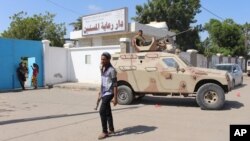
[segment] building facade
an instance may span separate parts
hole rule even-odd
[[[87,47],[102,46],[106,46],[119,45],[119,39],[122,38],[126,38],[130,39],[134,36],[135,36],[137,31],[139,30],[143,30],[144,36],[149,40],[153,37],[157,38],[161,38],[167,36],[173,36],[176,34],[174,33],[169,31],[166,23],[164,22],[152,22],[148,24],[141,24],[136,22],[128,23],[127,8],[123,8],[121,9],[89,15],[83,16],[82,19],[82,26],[83,24],[82,30],[74,31],[70,32],[70,39],[76,41],[75,44],[76,47]]]

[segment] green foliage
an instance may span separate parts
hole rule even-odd
[[[212,19],[209,21],[210,22],[205,24],[205,28],[208,32],[209,34],[209,38],[204,41],[203,45],[206,45],[206,48],[205,55],[210,56],[213,54],[220,53],[224,55],[225,56],[231,55],[232,56],[245,56],[246,54],[246,49],[244,46],[245,37],[244,34],[244,27],[241,25],[236,24],[232,19],[227,19],[222,22],[218,20],[214,19]],[[209,44],[205,43],[209,42]]]
[[[233,20],[229,19],[226,20],[222,22],[219,21],[214,19],[211,19],[210,22],[205,24],[205,28],[208,32],[211,38],[212,42],[216,43],[218,46],[223,47],[228,47],[230,48],[239,45],[240,41],[239,43],[242,33],[242,31],[240,26],[233,22]]]
[[[243,46],[237,46],[232,50],[234,55],[237,56],[246,56],[247,54],[247,49]]]
[[[194,19],[196,14],[200,12],[200,0],[149,0],[148,2],[142,5],[137,5],[136,8],[136,15],[138,16],[131,18],[140,23],[146,24],[152,21],[164,21],[167,23],[168,27],[170,30],[178,33],[186,30],[190,28],[190,24],[194,23],[197,21]],[[184,50],[191,49],[197,49],[200,43],[200,41],[198,33],[200,29],[199,26],[194,29],[196,30],[191,30],[182,34],[178,35],[176,41],[179,46],[180,49],[186,51]]]
[[[54,23],[54,19],[55,15],[48,12],[47,11],[44,15],[42,14],[34,15],[30,17],[24,12],[20,12],[16,14],[15,14],[11,17],[10,18],[12,21],[9,28],[2,33],[2,37],[9,38],[23,39],[32,40],[41,40],[46,39],[50,40],[52,45],[55,46],[63,46],[64,42],[63,38],[66,33],[65,23],[58,24]]]
[[[224,56],[240,56],[244,55],[244,53],[245,51],[243,46],[233,48],[233,50],[232,50],[228,47],[223,47],[215,46],[211,46],[213,47],[206,48],[204,52],[204,55],[210,57],[208,56],[216,55],[218,53],[222,54]]]
[[[81,30],[82,28],[82,17],[78,17],[76,21],[69,24],[69,25],[73,26],[74,30]]]

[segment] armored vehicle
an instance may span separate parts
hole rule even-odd
[[[222,108],[224,104],[225,100],[225,94],[229,92],[231,87],[230,82],[229,74],[225,71],[210,69],[194,67],[189,66],[187,62],[177,54],[160,51],[144,51],[146,52],[128,53],[123,53],[113,54],[111,60],[112,65],[116,68],[117,72],[118,86],[118,103],[123,105],[130,104],[135,98],[143,96],[147,94],[151,94],[155,96],[160,95],[158,96],[166,95],[186,97],[196,97],[196,100],[201,109],[213,110],[217,110]]]

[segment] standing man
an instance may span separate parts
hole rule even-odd
[[[114,129],[113,120],[110,103],[112,101],[115,107],[117,104],[117,78],[116,74],[117,74],[115,69],[111,64],[110,62],[111,56],[108,52],[104,52],[101,56],[101,66],[102,64],[101,71],[101,90],[99,94],[99,99],[102,99],[102,101],[99,113],[100,113],[101,120],[102,126],[102,134],[99,135],[98,139],[103,139],[107,137],[109,136],[107,135],[114,133]],[[109,126],[109,130],[108,132],[108,128]]]
[[[22,63],[19,63],[19,66],[16,71],[17,71],[17,76],[21,86],[24,91],[25,89],[24,84],[26,80],[26,75],[25,77],[26,71],[26,67],[25,69],[24,63],[20,62]]]

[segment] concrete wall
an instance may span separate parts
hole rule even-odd
[[[234,57],[231,58],[231,63],[236,63],[236,58]]]
[[[246,70],[245,66],[246,68],[245,63],[245,59],[241,58],[238,59],[238,63],[244,72]]]
[[[103,36],[91,37],[80,39],[78,40],[78,44],[75,46],[79,47],[83,47],[98,46],[116,46],[120,44],[119,40],[121,39],[119,38],[128,38],[132,39],[136,34],[137,33],[128,33],[124,34],[115,34]],[[145,35],[145,37],[147,40],[151,40],[152,37],[150,36]]]
[[[183,60],[185,60],[190,63],[191,62],[191,58],[189,53],[185,52],[181,52],[179,55],[181,56]]]
[[[53,47],[45,46],[45,51],[44,62],[45,72],[44,76],[45,80],[45,85],[48,84],[53,84],[60,83],[68,81],[67,67],[68,63],[68,58],[67,49],[65,48]]]
[[[214,54],[211,58],[211,63],[210,67],[212,68],[216,66],[214,65],[221,63],[219,61],[219,57],[215,55]]]
[[[204,55],[198,54],[197,55],[197,67],[201,67],[206,68],[207,66],[207,61],[208,63],[207,57],[202,56]]]
[[[181,56],[191,63],[194,66],[199,67],[210,68],[214,68],[216,64],[229,63],[235,63],[240,65],[243,71],[245,71],[246,70],[245,65],[245,60],[244,58],[240,58],[230,57],[220,56],[214,55],[210,57],[205,57],[204,55],[193,53],[181,52],[180,55]],[[197,57],[194,57],[195,56]]]
[[[229,63],[229,61],[230,57],[222,57],[223,59],[223,63]]]
[[[100,83],[100,60],[101,55],[104,51],[108,52],[112,54],[116,52],[120,52],[120,46],[101,46],[99,47],[88,47],[74,48],[70,48],[69,51],[69,69],[70,67],[69,74],[69,81],[85,83]],[[86,57],[88,54],[90,58],[90,62],[87,63]]]
[[[44,45],[44,54],[45,54],[44,58],[45,74],[44,72],[45,83],[44,85],[61,83],[64,82],[68,82],[91,83],[100,83],[100,58],[102,53],[106,51],[112,54],[116,52],[120,52],[120,46],[104,46],[88,47],[84,47],[70,48],[70,46],[66,46],[66,48],[50,47],[49,45],[49,41],[43,41]]]
[[[86,39],[79,39],[78,42],[78,46],[83,47],[93,46],[92,45],[92,39],[88,38]]]
[[[102,40],[103,39],[103,41],[102,41],[104,46],[117,45],[119,45],[120,44],[119,39],[123,36],[121,35],[118,35],[114,36],[103,36]]]
[[[18,66],[21,61],[21,57],[34,57],[35,61],[39,66],[38,83],[38,87],[43,86],[43,52],[42,43],[39,41],[22,40],[12,39],[0,38],[0,67],[1,65],[0,74],[0,90],[6,90],[10,89],[21,88],[16,74],[16,70]],[[27,66],[29,70],[29,78],[28,78],[26,83],[29,84],[26,86],[30,87],[31,82],[32,70],[30,66]]]

